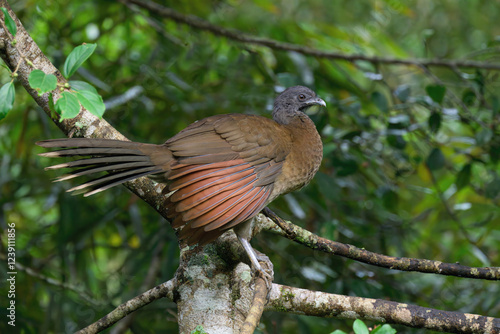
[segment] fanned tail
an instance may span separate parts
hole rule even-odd
[[[123,183],[144,176],[159,174],[160,181],[168,173],[173,160],[172,153],[163,145],[146,144],[124,141],[105,139],[73,138],[59,139],[40,141],[35,144],[45,148],[62,148],[59,150],[38,154],[44,157],[87,157],[82,159],[47,167],[45,170],[67,168],[72,168],[72,171],[55,179],[56,182],[72,179],[80,176],[103,172],[108,172],[103,176],[67,190],[76,194],[84,193],[84,196],[89,196]]]

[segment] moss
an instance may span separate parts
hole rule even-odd
[[[289,290],[283,291],[282,289],[282,294],[283,300],[287,302],[291,301],[295,298],[295,294],[294,294],[290,291]]]
[[[204,329],[202,325],[198,325],[190,334],[208,334]]]

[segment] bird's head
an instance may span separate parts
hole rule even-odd
[[[318,97],[315,92],[308,88],[303,86],[294,86],[288,88],[278,95],[274,103],[273,114],[273,119],[280,124],[288,124],[290,120],[306,109],[314,105],[326,106],[325,101]]]

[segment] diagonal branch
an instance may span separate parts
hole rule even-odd
[[[402,257],[394,257],[371,252],[354,246],[333,241],[318,236],[302,228],[282,219],[269,209],[265,208],[262,212],[284,231],[284,235],[289,239],[313,249],[318,250],[330,254],[338,255],[361,262],[385,268],[406,271],[411,271],[469,278],[492,280],[500,280],[500,267],[469,267],[458,264],[446,263],[424,259],[417,259]]]
[[[25,29],[21,22],[12,10],[6,0],[0,0],[0,7],[6,7],[18,27],[16,37],[17,43],[14,47],[10,41],[10,35],[8,31],[0,26],[0,56],[7,66],[13,71],[17,68],[18,80],[41,108],[67,136],[94,138],[104,138],[126,140],[128,139],[103,119],[97,118],[82,107],[80,114],[76,118],[60,121],[52,112],[49,105],[49,93],[39,96],[36,90],[32,89],[28,81],[29,74],[35,69],[39,69],[46,73],[53,73],[57,78],[59,84],[64,85],[67,81],[43,53]],[[166,196],[162,192],[164,185],[156,184],[144,177],[125,183],[126,187],[150,205],[167,220],[167,209],[163,204]],[[61,92],[57,89],[52,91],[54,103],[59,97]],[[23,59],[30,60],[33,66],[28,65]]]
[[[349,61],[349,62],[364,61],[376,64],[385,64],[415,66],[420,67],[424,66],[445,67],[452,69],[457,68],[471,68],[495,70],[500,70],[500,64],[463,60],[431,59],[403,59],[384,57],[370,56],[359,54],[347,55],[342,53],[330,51],[323,51],[309,47],[250,35],[237,30],[220,27],[193,15],[186,15],[152,1],[138,0],[117,0],[125,4],[134,4],[155,14],[182,24],[185,24],[193,28],[208,31],[215,35],[227,38],[238,42],[264,46],[272,49],[284,51],[293,51],[304,55],[322,58]]]
[[[177,282],[174,278],[155,287],[133,298],[122,304],[96,322],[75,333],[80,334],[85,334],[98,333],[111,326],[131,313],[145,306],[158,299],[166,297],[173,301],[174,297],[174,291],[176,288]]]

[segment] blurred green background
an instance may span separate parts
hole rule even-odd
[[[163,19],[144,10],[133,10],[116,1],[18,1],[9,2],[41,50],[60,68],[71,49],[84,42],[99,44],[95,53],[72,78],[93,83],[108,105],[104,118],[131,140],[160,144],[187,125],[206,116],[233,112],[269,115],[276,90],[299,83],[313,88],[329,105],[312,116],[324,141],[324,160],[319,173],[307,188],[275,201],[270,209],[321,236],[384,254],[428,259],[474,266],[500,266],[500,129],[499,72],[476,69],[425,68],[329,60],[239,43]],[[1,254],[6,254],[6,225],[16,223],[17,262],[31,270],[17,270],[17,330],[26,333],[70,333],[95,321],[121,303],[151,287],[172,278],[178,264],[178,248],[174,232],[156,212],[121,186],[88,198],[64,193],[73,183],[50,183],[57,173],[43,170],[51,162],[36,155],[43,150],[33,144],[37,140],[62,137],[61,133],[17,83],[15,107],[0,124],[0,204]],[[441,1],[255,0],[196,1],[165,1],[161,3],[182,13],[196,15],[214,24],[251,34],[328,51],[398,58],[441,58],[498,62],[500,54],[500,8],[494,0]],[[340,294],[384,299],[440,309],[500,317],[500,284],[493,282],[386,270],[310,250],[267,232],[252,241],[255,248],[269,255],[274,265],[276,283]],[[323,319],[278,313],[265,313],[259,330],[263,333],[329,333],[337,329],[350,330],[353,320]],[[177,332],[175,304],[163,299],[139,310],[127,333]],[[2,278],[0,316],[5,319],[6,283]],[[0,67],[0,85],[9,81],[9,71]],[[425,332],[394,326],[403,333]],[[2,319],[0,333],[12,330]],[[0,266],[3,278],[7,265]]]

